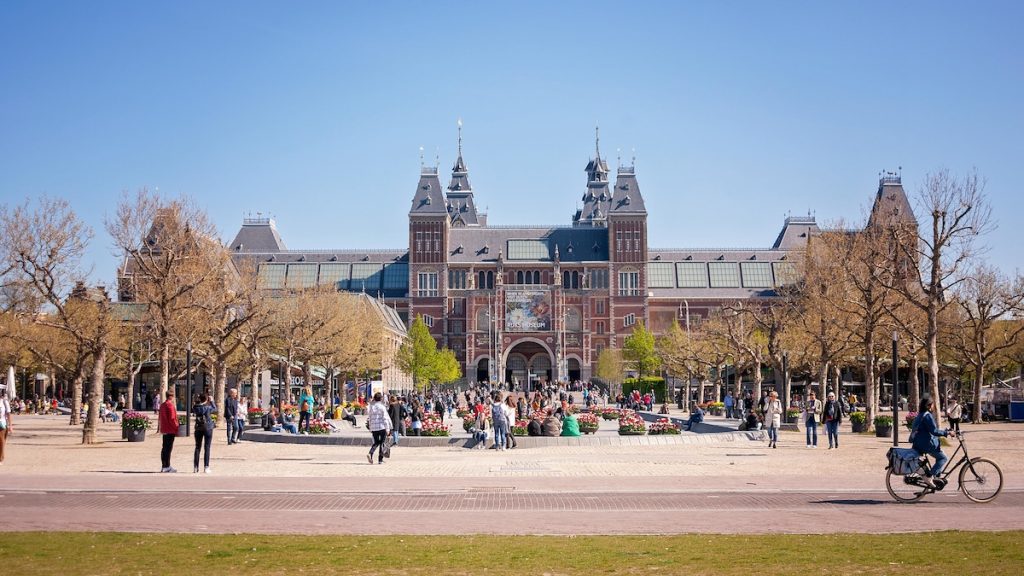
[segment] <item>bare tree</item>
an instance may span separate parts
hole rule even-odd
[[[976,245],[977,238],[992,229],[991,210],[983,193],[984,185],[975,171],[962,178],[951,175],[947,169],[927,176],[917,196],[918,211],[923,221],[919,225],[895,224],[890,228],[893,256],[890,266],[896,273],[883,278],[887,285],[901,294],[905,302],[923,311],[926,317],[924,340],[928,364],[930,396],[939,400],[939,355],[940,317],[943,311],[952,302],[948,293],[964,280],[966,270],[981,249]],[[937,419],[939,402],[935,402],[933,411]]]
[[[118,329],[110,313],[110,305],[105,293],[92,293],[84,287],[85,273],[78,267],[93,232],[74,214],[66,201],[44,198],[34,205],[28,202],[0,214],[0,225],[8,235],[3,243],[4,251],[2,259],[16,267],[23,282],[31,287],[45,305],[34,317],[36,323],[62,331],[73,340],[78,353],[71,421],[76,425],[82,396],[81,387],[87,356],[93,363],[87,418],[83,430],[83,444],[95,443],[95,432],[99,419],[99,405],[102,400],[106,358],[111,334]]]
[[[194,327],[185,320],[202,299],[197,294],[206,283],[221,276],[223,271],[216,231],[206,214],[187,199],[165,199],[144,189],[133,196],[124,195],[114,216],[106,221],[106,226],[124,263],[121,272],[121,298],[146,304],[147,324],[152,327],[155,345],[160,358],[160,399],[165,398],[169,383],[170,353],[175,342],[184,347]]]
[[[1018,276],[1012,282],[992,267],[983,264],[977,266],[959,286],[955,298],[959,314],[959,329],[952,331],[952,345],[965,363],[973,368],[974,375],[972,420],[976,423],[981,422],[981,394],[990,360],[995,356],[1013,347],[1024,333],[1024,323],[1005,323],[1001,332],[995,330],[997,322],[1024,313],[1024,277]]]

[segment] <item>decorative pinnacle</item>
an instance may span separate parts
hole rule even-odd
[[[461,156],[462,148],[462,121],[460,117],[457,121],[458,131],[458,156],[462,157]]]
[[[596,156],[599,160],[600,157],[599,142],[599,125],[595,124],[595,146]]]
[[[423,168],[425,163],[424,162],[424,150],[423,146],[419,146],[419,152],[421,168]]]

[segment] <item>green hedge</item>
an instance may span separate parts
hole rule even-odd
[[[634,378],[629,378],[623,381],[622,388],[623,394],[628,396],[635,389],[639,390],[641,395],[653,391],[655,395],[655,402],[660,404],[666,401],[667,387],[665,379],[660,377],[645,377],[639,380]]]

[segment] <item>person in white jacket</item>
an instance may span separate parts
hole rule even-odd
[[[517,443],[513,434],[512,431],[516,421],[516,404],[511,393],[505,400],[503,406],[506,420],[508,423],[508,432],[506,436],[506,447],[510,449],[516,447]]]
[[[772,391],[765,405],[765,409],[764,422],[768,431],[769,447],[777,449],[778,431],[781,425],[782,415],[782,406],[776,391]]]

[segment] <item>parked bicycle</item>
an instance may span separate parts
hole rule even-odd
[[[928,494],[943,490],[949,484],[949,477],[958,470],[959,489],[972,501],[980,503],[990,502],[1001,492],[1003,481],[1002,471],[993,461],[983,458],[969,458],[963,432],[956,436],[960,444],[949,460],[956,463],[946,467],[944,472],[934,478],[934,488],[925,483],[924,475],[930,475],[931,463],[928,458],[915,452],[917,459],[900,461],[891,459],[887,468],[886,485],[889,493],[897,501],[903,503],[916,502]],[[963,453],[957,461],[957,455]]]

